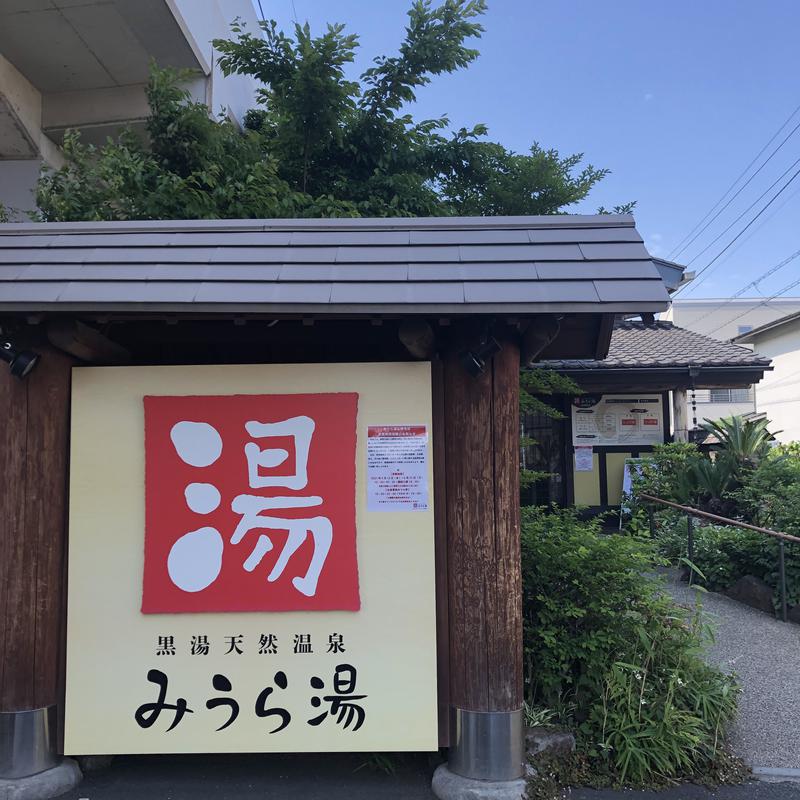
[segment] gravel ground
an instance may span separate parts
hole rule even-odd
[[[624,791],[576,789],[563,796],[568,800],[800,800],[800,784],[784,783],[749,783],[738,786],[725,786],[712,790],[692,785],[682,785],[658,792],[644,791]]]
[[[716,640],[709,649],[709,660],[724,669],[736,673],[743,688],[739,717],[732,732],[731,743],[736,753],[752,767],[800,769],[800,625],[778,621],[763,613],[716,593],[700,592],[679,581],[677,571],[669,571],[668,576],[668,591],[679,603],[693,606],[699,593],[703,608],[711,617],[717,629]]]

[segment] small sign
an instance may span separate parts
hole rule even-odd
[[[575,450],[575,468],[577,472],[593,472],[593,446],[577,446],[573,449]]]
[[[622,493],[620,507],[620,528],[622,525],[622,515],[631,513],[632,498],[633,490],[633,476],[641,474],[643,463],[650,459],[646,458],[626,458],[624,462],[623,472]]]
[[[616,446],[646,446],[663,442],[664,434],[662,400],[660,395],[586,395],[572,399],[572,431],[573,445]]]
[[[367,510],[383,512],[392,511],[427,511],[429,504],[429,492],[427,478],[428,437],[426,425],[383,425],[368,427],[367,467]]]

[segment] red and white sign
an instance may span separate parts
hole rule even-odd
[[[355,522],[357,393],[328,393],[324,394],[145,397],[146,530],[142,609],[143,613],[328,610],[358,610],[360,606]]]

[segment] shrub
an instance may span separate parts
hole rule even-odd
[[[624,535],[602,535],[598,519],[582,523],[574,510],[523,510],[522,544],[526,698],[529,705],[545,705],[556,710],[561,721],[577,729],[579,749],[594,765],[597,773],[607,774],[611,782],[646,784],[687,776],[710,765],[722,751],[722,733],[735,712],[737,692],[732,678],[705,664],[700,654],[709,633],[697,612],[689,615],[661,594],[658,583],[645,574],[652,567],[653,545]]]
[[[696,519],[694,526],[694,554],[691,562],[697,569],[692,581],[712,591],[723,591],[745,575],[753,575],[774,588],[773,602],[777,610],[780,602],[779,565],[779,546],[776,539],[760,533],[730,526],[700,524]],[[688,558],[687,545],[687,527],[685,515],[669,513],[657,515],[656,542],[658,553],[672,564],[685,564]],[[785,546],[785,558],[787,581],[787,597],[790,606],[800,604],[800,545],[788,542]]]
[[[704,457],[695,444],[678,442],[654,446],[652,457],[642,460],[640,470],[632,475],[634,494],[644,493],[679,503],[687,503],[690,499],[690,485],[687,481],[687,476]]]

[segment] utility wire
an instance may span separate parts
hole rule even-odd
[[[690,265],[706,252],[729,231],[750,211],[782,180],[800,163],[800,158],[798,158],[768,187],[719,234],[705,247],[688,261],[686,266]]]
[[[798,250],[774,266],[767,270],[758,277],[736,292],[722,304],[696,319],[693,324],[697,324],[704,319],[720,310],[750,289],[755,288],[766,279],[793,261],[800,256],[800,248]]]
[[[696,289],[703,281],[696,282],[696,279],[708,271],[712,266],[766,211],[800,174],[800,170],[797,170],[782,186],[772,197],[742,229],[726,244],[709,263],[698,272],[691,284],[686,284],[677,290],[673,296],[676,297],[686,286],[691,285]],[[713,241],[715,242],[737,222],[764,196],[765,192],[729,226]],[[800,158],[790,168],[790,169],[800,163]],[[775,183],[773,183],[767,191],[774,187]],[[784,172],[781,178],[785,176],[786,172]]]
[[[791,120],[800,110],[800,105],[798,105],[776,132],[761,149],[715,204],[695,226],[678,244],[670,253],[668,257],[671,260],[685,250],[719,215],[742,190],[764,167],[792,135],[800,125],[796,126],[777,148],[731,199],[697,235],[684,245],[684,244],[711,215],[746,174]]]
[[[800,122],[797,124],[770,155],[748,179],[695,235],[675,254],[675,259],[700,237],[733,202],[771,160],[798,129],[800,129]]]
[[[778,214],[783,208],[800,194],[800,187],[797,187],[794,191],[789,194],[772,212],[761,220],[759,224],[749,231],[747,235],[738,242],[736,246],[729,251],[719,263],[720,266],[725,263],[743,247],[754,236]]]
[[[706,335],[709,335],[715,332],[721,328],[739,319],[747,314],[751,311],[762,306],[768,305],[771,301],[781,296],[796,286],[800,285],[800,279],[797,279],[773,295],[750,307],[740,314],[724,322],[707,332]]]

